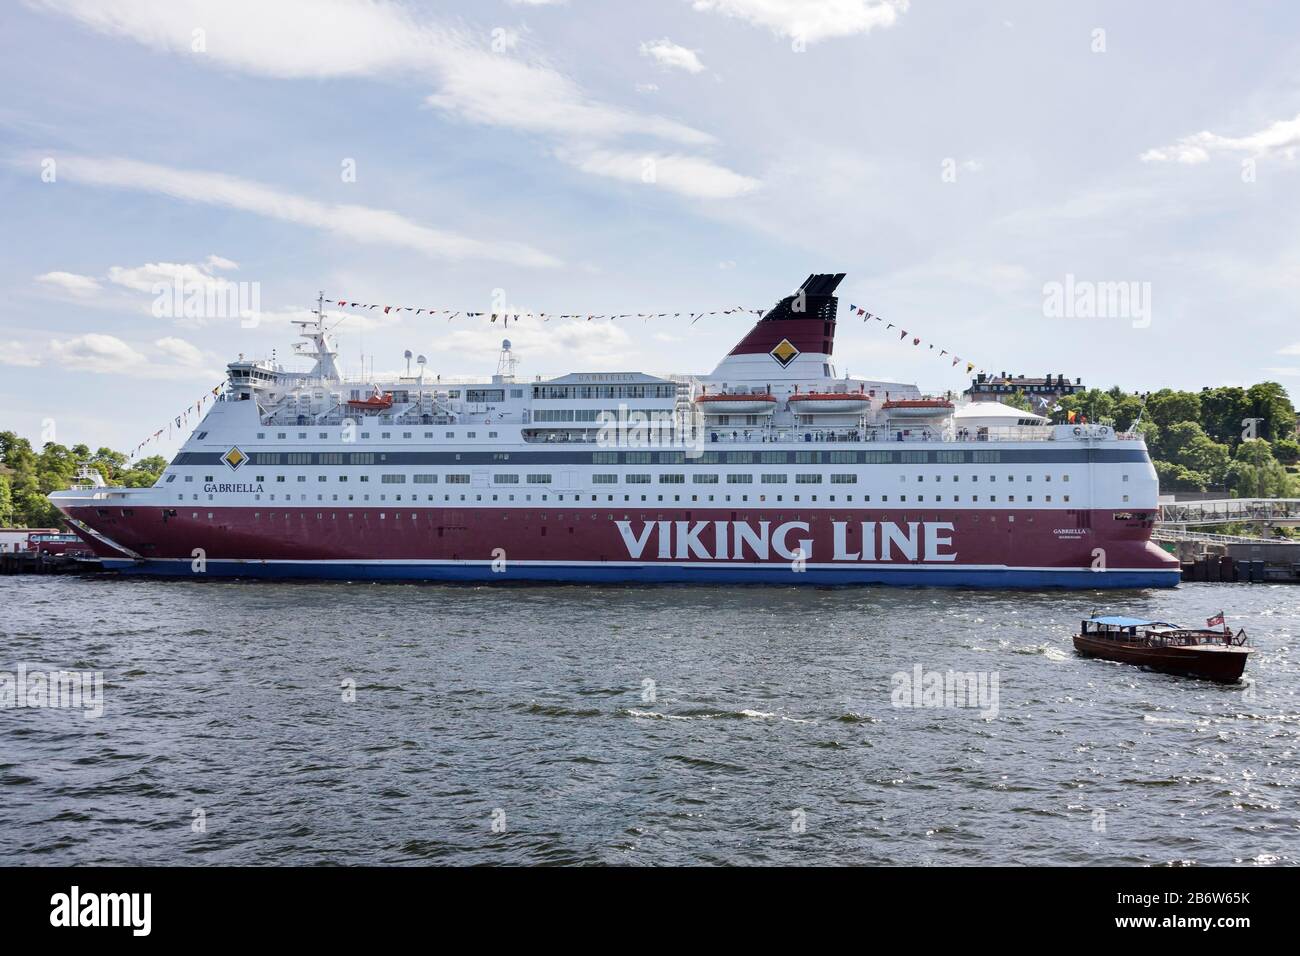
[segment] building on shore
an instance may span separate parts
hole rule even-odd
[[[981,373],[973,379],[971,385],[963,394],[972,401],[993,401],[1000,402],[1018,392],[1022,393],[1038,408],[1056,401],[1065,396],[1087,390],[1078,377],[1071,383],[1064,375],[1049,373],[1042,377],[1032,377],[1021,375],[1013,375],[1003,372],[997,375]]]

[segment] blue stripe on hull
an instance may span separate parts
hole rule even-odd
[[[712,566],[636,565],[516,565],[495,573],[487,563],[427,564],[288,562],[265,563],[209,560],[204,574],[192,572],[190,561],[125,561],[105,559],[104,567],[126,574],[196,578],[235,578],[463,582],[490,583],[512,582],[650,584],[888,585],[987,588],[1055,588],[1094,589],[1172,587],[1180,582],[1180,570],[1074,570],[926,568],[810,568],[796,574],[789,566],[734,568]]]

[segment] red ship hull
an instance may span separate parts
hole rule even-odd
[[[156,574],[476,580],[762,582],[984,586],[1147,587],[1177,584],[1179,564],[1149,541],[1150,523],[1116,518],[1109,512],[1053,510],[1017,511],[752,508],[616,508],[591,504],[545,508],[346,507],[338,505],[218,508],[72,508],[69,513],[122,550],[81,532],[101,556],[120,570]]]

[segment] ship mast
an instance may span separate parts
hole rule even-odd
[[[299,335],[307,341],[297,343],[296,348],[298,354],[315,359],[316,363],[311,375],[326,381],[338,381],[343,378],[338,363],[337,350],[325,326],[323,290],[318,295],[318,304],[315,321],[309,320],[293,320],[300,328]]]

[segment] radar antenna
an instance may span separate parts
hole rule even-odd
[[[502,346],[499,357],[497,372],[497,378],[502,381],[514,381],[516,368],[518,363],[517,357],[513,354],[510,340],[506,339],[502,341]]]

